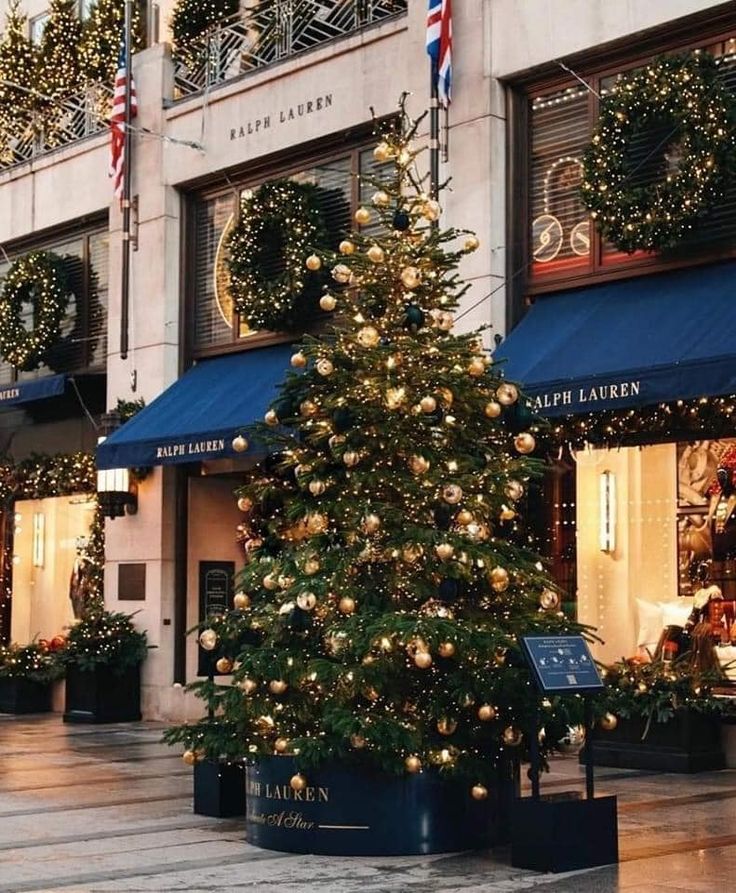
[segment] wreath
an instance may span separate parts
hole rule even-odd
[[[60,339],[61,325],[66,312],[71,294],[63,259],[54,253],[46,251],[37,251],[21,257],[12,264],[5,280],[0,301],[0,355],[17,369],[27,371],[37,368],[50,348]],[[33,328],[27,329],[21,318],[23,305],[31,303],[33,310]]]
[[[305,317],[317,302],[324,279],[324,273],[305,269],[305,259],[310,252],[327,246],[327,228],[318,198],[319,188],[311,184],[301,184],[286,180],[267,182],[256,190],[245,192],[241,199],[240,214],[227,243],[231,293],[236,311],[246,320],[252,329],[288,330],[303,326]]]
[[[642,249],[650,252],[675,245],[691,230],[697,219],[707,213],[723,192],[723,188],[734,167],[733,139],[736,122],[733,97],[721,81],[713,55],[698,52],[682,56],[661,58],[619,80],[602,103],[599,120],[583,162],[582,197],[603,236],[620,250],[629,253]],[[648,142],[656,142],[642,158],[632,152],[632,146]],[[656,155],[663,158],[653,179],[651,164]]]

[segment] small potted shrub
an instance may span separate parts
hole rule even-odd
[[[64,722],[93,723],[135,721],[141,719],[140,702],[140,667],[147,654],[148,649],[146,633],[136,630],[132,622],[132,615],[110,612],[100,608],[92,609],[78,624],[70,628],[67,644],[61,656],[66,672],[66,701]]]
[[[51,684],[63,674],[63,668],[56,655],[45,642],[34,643],[23,646],[14,644],[4,647],[0,646],[0,712],[18,714],[49,712],[51,708]]]

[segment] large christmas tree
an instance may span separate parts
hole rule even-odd
[[[48,18],[39,47],[36,80],[37,91],[52,100],[64,98],[79,89],[81,82],[79,55],[82,27],[76,12],[76,3],[72,0],[51,0]]]
[[[0,149],[6,162],[13,162],[11,143],[15,138],[29,138],[33,112],[36,102],[34,91],[35,55],[33,46],[28,37],[28,18],[21,12],[19,0],[12,0],[8,10],[5,26],[0,43]]]
[[[121,45],[124,34],[125,10],[125,0],[98,0],[91,8],[87,19],[84,24],[82,40],[79,51],[81,67],[85,78],[91,82],[100,82],[111,86],[117,69]],[[132,8],[131,33],[132,37],[131,46],[134,53],[142,44],[142,24],[139,3],[133,3]]]
[[[413,146],[417,123],[404,119],[383,135],[374,156],[391,169],[355,220],[364,229],[345,238],[336,257],[312,255],[304,260],[310,271],[328,264],[334,281],[321,299],[322,310],[334,313],[334,327],[319,338],[306,338],[291,359],[295,368],[257,432],[244,431],[235,448],[267,441],[271,452],[238,494],[246,558],[232,612],[211,622],[199,638],[222,672],[232,672],[232,686],[202,680],[194,686],[211,708],[211,719],[171,730],[167,739],[186,743],[189,763],[204,756],[255,759],[274,754],[295,753],[304,773],[324,759],[365,761],[386,771],[413,773],[432,766],[464,775],[477,798],[485,797],[502,750],[522,746],[538,703],[517,642],[521,633],[569,631],[574,625],[559,611],[559,597],[521,528],[526,489],[541,468],[516,385],[505,380],[482,347],[480,334],[453,334],[454,313],[464,289],[456,271],[462,258],[480,247],[472,233],[437,227],[441,206],[424,193]],[[570,704],[555,698],[543,702],[544,746],[550,749],[568,730]]]

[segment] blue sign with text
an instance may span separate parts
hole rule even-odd
[[[569,693],[599,691],[605,687],[584,637],[574,635],[552,636],[540,635],[521,637],[521,643],[538,686],[545,693]]]

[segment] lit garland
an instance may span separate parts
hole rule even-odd
[[[87,18],[83,25],[82,41],[79,50],[80,67],[87,81],[111,84],[116,73],[125,18],[125,0],[97,0],[90,10]],[[142,25],[139,3],[132,3],[131,35],[132,33],[131,51],[136,52],[142,45]]]
[[[147,635],[135,629],[131,619],[133,615],[106,611],[98,607],[97,611],[91,609],[81,621],[70,628],[65,647],[58,656],[62,664],[67,667],[73,666],[85,671],[93,670],[99,666],[109,667],[113,672],[121,674],[127,669],[141,663],[148,654]]]
[[[599,121],[584,159],[582,197],[603,236],[620,250],[631,253],[637,250],[652,251],[676,245],[692,228],[697,218],[704,215],[723,194],[724,186],[735,167],[733,145],[736,111],[733,97],[719,78],[715,59],[708,53],[698,51],[684,56],[661,58],[621,79],[602,102]],[[637,170],[631,158],[631,141],[653,127],[663,125],[672,130],[669,142],[681,146],[682,156],[674,169],[660,181],[639,186],[632,182]]]
[[[0,301],[0,354],[9,363],[18,369],[26,371],[38,368],[47,352],[59,339],[61,325],[69,303],[70,293],[64,262],[58,255],[47,251],[36,251],[20,258],[12,264],[5,280]],[[35,328],[31,330],[26,329],[21,319],[23,304],[32,303]]]
[[[252,329],[286,329],[303,328],[305,315],[316,307],[323,278],[319,273],[305,268],[304,259],[309,250],[324,249],[327,239],[327,231],[318,200],[318,187],[285,180],[267,182],[255,191],[246,191],[241,198],[239,218],[228,240],[228,263],[231,289],[236,311],[244,317]]]
[[[197,38],[210,28],[239,11],[240,5],[239,0],[178,0],[172,14],[170,24],[173,39],[174,55],[191,68],[207,62],[206,54],[195,46]]]
[[[47,643],[38,642],[23,646],[14,645],[0,646],[0,680],[24,679],[30,681],[45,684],[61,677],[63,670],[56,651],[50,649]]]

